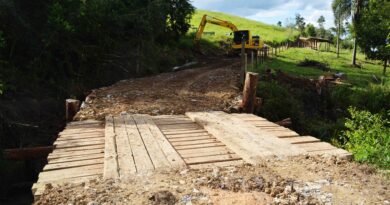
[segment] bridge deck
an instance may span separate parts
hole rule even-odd
[[[189,112],[184,115],[170,115],[156,116],[123,114],[115,117],[107,116],[104,127],[102,122],[94,121],[72,122],[60,133],[58,139],[54,142],[55,149],[48,157],[48,163],[40,174],[37,182],[32,189],[35,196],[41,195],[47,183],[59,184],[63,182],[80,182],[99,177],[106,179],[118,179],[125,180],[132,176],[151,172],[157,169],[172,170],[184,168],[200,168],[212,166],[230,166],[240,164],[244,162],[256,164],[265,157],[274,156],[291,156],[303,154],[327,154],[350,158],[350,153],[310,136],[300,136],[295,132],[257,116],[249,114],[228,114],[221,112]]]

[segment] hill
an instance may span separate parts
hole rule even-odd
[[[277,43],[284,42],[289,39],[292,40],[298,35],[297,31],[285,28],[267,24],[258,21],[246,19],[241,17],[220,12],[215,12],[204,10],[196,10],[195,14],[192,16],[191,23],[191,28],[190,32],[195,32],[198,27],[202,17],[204,14],[234,23],[238,29],[243,30],[247,29],[252,31],[252,35],[259,35],[266,43],[275,42]],[[213,41],[218,40],[226,37],[231,31],[227,28],[222,27],[210,24],[206,25],[205,32],[215,32],[215,36],[204,35],[203,38]]]

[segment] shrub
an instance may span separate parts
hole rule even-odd
[[[350,118],[346,119],[345,125],[346,129],[343,133],[342,138],[344,142],[344,147],[353,153],[356,160],[360,162],[366,162],[370,163],[375,164],[380,167],[386,169],[390,168],[390,122],[384,117],[380,114],[373,114],[368,111],[364,110],[360,111],[355,108],[351,107],[348,110],[350,114]],[[388,110],[386,115],[390,115],[390,110]]]

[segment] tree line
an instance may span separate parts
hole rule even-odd
[[[71,93],[79,93],[83,90],[112,82],[121,78],[150,73],[159,71],[160,67],[171,64],[163,58],[168,54],[177,50],[177,43],[181,36],[185,35],[190,26],[189,22],[194,9],[188,0],[37,0],[33,1],[25,0],[0,0],[0,90],[46,88],[54,95],[67,95]]]

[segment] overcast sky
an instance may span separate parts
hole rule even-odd
[[[236,15],[270,24],[275,24],[280,20],[284,26],[287,19],[294,18],[296,13],[301,14],[305,19],[305,23],[311,23],[318,27],[317,19],[322,15],[325,17],[325,28],[334,27],[331,5],[332,0],[191,0],[196,8],[223,12]]]

